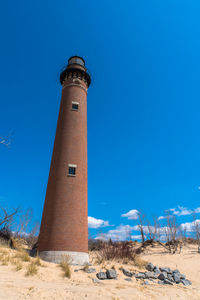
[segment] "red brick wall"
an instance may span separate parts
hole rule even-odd
[[[79,85],[73,83],[73,78],[66,80],[63,85],[62,96],[54,146],[48,182],[44,207],[40,231],[38,251],[73,251],[88,252],[88,234],[87,191],[87,91],[87,87],[85,82],[81,79]],[[68,164],[77,164],[75,177],[68,176]],[[72,101],[79,102],[79,107],[78,111],[72,111]],[[74,84],[71,86],[66,86],[69,84]]]

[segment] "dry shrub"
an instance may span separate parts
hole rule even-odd
[[[18,271],[22,269],[23,267],[23,266],[22,262],[18,259],[14,258],[16,257],[11,257],[10,259],[10,263],[15,266],[15,270]]]
[[[23,250],[24,242],[20,239],[13,237],[11,237],[12,244],[12,248],[17,250],[22,251]]]
[[[127,261],[127,263],[134,260],[136,256],[136,252],[133,248],[131,243],[127,241],[123,242],[114,242],[110,241],[109,243],[104,243],[102,246],[101,250],[98,251],[97,256],[97,262],[100,263],[105,262],[103,261],[114,260]]]
[[[21,260],[25,262],[30,262],[30,260],[31,260],[29,255],[28,254],[25,250],[20,250],[22,251],[19,251],[16,253],[15,258],[19,258]]]
[[[36,274],[37,274],[38,270],[38,268],[34,261],[33,261],[28,265],[26,274],[24,275],[28,276],[32,276]]]
[[[10,256],[9,255],[5,255],[4,257],[4,255],[1,257],[1,261],[2,265],[8,265],[8,264],[10,260]]]
[[[186,237],[183,241],[186,243],[190,244],[194,244],[194,245],[198,244],[198,241],[196,239],[189,237],[187,239]]]
[[[19,261],[16,261],[15,270],[18,271],[22,269],[23,268],[23,264]]]
[[[7,249],[3,248],[1,248],[0,251],[0,261],[2,265],[8,265],[8,262],[9,264],[11,258],[10,255],[9,251]]]
[[[89,264],[87,263],[83,266],[82,270],[85,271],[87,271],[89,268]]]
[[[39,257],[36,257],[34,261],[35,265],[39,266],[43,266]]]
[[[5,240],[0,238],[0,248],[9,248],[9,242]]]
[[[148,263],[141,258],[142,257],[136,256],[135,255],[134,264],[135,266],[139,268],[144,268],[147,264]]]
[[[70,260],[69,256],[65,255],[62,257],[62,260],[59,266],[61,267],[64,273],[64,277],[71,278],[71,273],[70,264]]]
[[[8,254],[8,251],[10,251],[6,248],[2,247],[2,249],[0,246],[0,254],[3,255]]]
[[[0,228],[0,244],[4,246],[11,247],[12,249],[12,243],[11,239],[12,233],[9,228],[5,226],[5,227]],[[0,223],[1,221],[1,215],[0,217]],[[1,207],[0,209],[1,211]]]
[[[128,264],[130,261],[131,260],[127,257],[126,257],[122,259],[122,263],[124,264]],[[135,256],[134,259],[135,261]]]
[[[104,245],[105,241],[104,243],[102,240],[89,239],[88,242],[88,250],[91,251],[97,251],[101,250]]]
[[[108,268],[106,262],[105,262],[101,265],[101,269],[107,270]]]

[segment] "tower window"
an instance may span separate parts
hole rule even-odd
[[[68,167],[68,176],[76,176],[76,167],[78,166],[69,164]]]
[[[77,102],[72,102],[72,110],[77,111],[78,111],[79,105],[79,103]]]

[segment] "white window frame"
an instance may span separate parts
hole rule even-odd
[[[72,110],[74,111],[78,111],[79,109],[79,102],[72,101]],[[73,104],[78,105],[78,109],[74,109],[73,106]]]
[[[76,176],[76,172],[77,166],[76,164],[68,164],[68,176],[73,177],[75,177]],[[73,174],[69,174],[69,170],[70,166],[71,168],[75,168],[75,175]]]

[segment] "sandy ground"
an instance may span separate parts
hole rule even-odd
[[[9,300],[19,300],[32,299],[36,300],[45,299],[49,300],[54,299],[58,300],[67,299],[73,300],[78,299],[110,299],[114,300],[131,299],[143,300],[148,299],[178,299],[182,300],[187,299],[200,299],[200,254],[197,253],[197,247],[189,246],[183,248],[182,254],[176,254],[172,255],[165,253],[164,249],[159,247],[153,248],[149,248],[141,257],[145,260],[159,266],[166,266],[175,269],[179,269],[182,274],[183,272],[192,283],[188,288],[181,285],[168,286],[158,285],[156,282],[146,286],[134,278],[132,282],[128,282],[124,280],[125,277],[119,269],[123,264],[115,262],[108,263],[103,266],[96,265],[93,258],[93,266],[98,271],[103,270],[104,267],[111,267],[114,265],[118,274],[118,280],[107,280],[94,284],[91,278],[95,278],[95,274],[88,274],[81,270],[74,272],[74,269],[81,269],[81,267],[71,267],[72,271],[72,275],[71,279],[64,278],[61,268],[51,263],[45,263],[45,267],[39,267],[38,274],[31,277],[25,275],[28,262],[23,262],[23,269],[19,271],[14,271],[14,266],[9,263],[8,265],[0,265],[0,299]],[[129,270],[140,270],[133,265],[125,264],[124,267]]]

